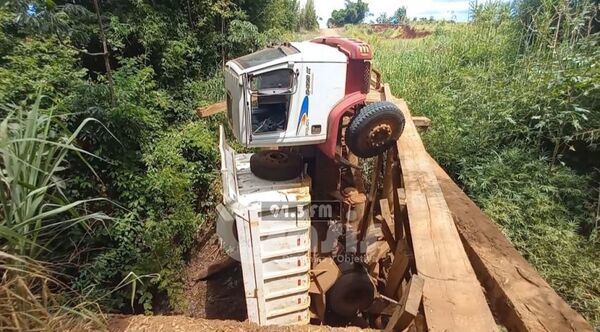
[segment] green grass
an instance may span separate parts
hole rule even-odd
[[[573,77],[599,85],[600,79],[596,73],[583,71],[582,66],[572,65],[569,59],[576,58],[580,61],[597,61],[596,54],[585,47],[589,40],[556,51],[560,56],[553,56],[550,50],[523,51],[521,30],[515,20],[505,17],[500,20],[479,22],[475,24],[440,24],[427,26],[433,33],[430,37],[411,40],[391,39],[392,32],[375,33],[364,28],[348,27],[345,33],[368,42],[375,51],[374,67],[381,71],[384,81],[389,83],[394,94],[407,100],[413,114],[429,116],[433,125],[423,137],[429,151],[465,189],[468,193],[497,224],[518,249],[569,304],[584,315],[596,328],[600,327],[600,267],[597,258],[600,254],[600,245],[594,238],[598,231],[594,225],[597,194],[593,168],[575,164],[575,157],[593,160],[595,151],[592,144],[569,154],[576,144],[572,138],[577,132],[597,128],[600,112],[597,105],[582,99],[575,101],[569,99],[570,91],[587,88],[566,86]],[[588,93],[599,93],[590,89]]]

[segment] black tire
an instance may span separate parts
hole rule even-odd
[[[385,101],[371,104],[364,107],[355,115],[346,131],[346,142],[352,153],[361,158],[370,158],[380,154],[386,151],[393,145],[403,132],[405,124],[405,118],[397,106],[390,102]]]
[[[303,169],[303,162],[302,157],[298,154],[286,151],[272,150],[266,150],[254,154],[250,160],[250,167],[253,174],[260,178],[271,181],[284,181],[297,178],[301,173]]]

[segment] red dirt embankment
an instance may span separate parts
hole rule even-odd
[[[431,35],[431,31],[416,28],[409,25],[381,24],[371,24],[370,27],[374,32],[380,33],[389,30],[395,30],[393,33],[392,38],[399,39],[408,39],[423,38],[427,36]]]

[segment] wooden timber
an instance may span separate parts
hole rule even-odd
[[[216,103],[203,108],[197,108],[196,113],[202,118],[214,115],[215,114],[223,112],[227,109],[227,106],[225,101],[220,102]]]
[[[539,274],[518,252],[500,230],[453,181],[435,161],[430,159],[434,172],[453,216],[467,253],[478,277],[485,288],[488,299],[499,321],[510,331],[593,331],[592,326],[578,313],[569,306],[548,284]]]
[[[383,87],[385,100],[394,102],[403,113],[407,121],[404,132],[398,141],[397,145],[406,197],[406,201],[415,262],[418,275],[425,280],[423,291],[423,304],[425,317],[429,331],[497,331],[497,327],[480,285],[466,253],[436,177],[431,166],[430,158],[424,147],[405,101],[393,98],[386,83]]]

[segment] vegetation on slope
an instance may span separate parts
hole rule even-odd
[[[192,1],[12,0],[0,2],[0,104],[13,106],[1,109],[0,162],[0,213],[0,269],[3,280],[0,290],[0,329],[65,328],[60,323],[84,317],[92,324],[102,324],[101,310],[128,312],[177,311],[187,306],[183,295],[184,265],[198,228],[210,217],[219,191],[212,190],[217,174],[216,126],[222,119],[198,120],[193,110],[224,98],[220,66],[223,61],[289,38],[292,34],[319,26],[312,1],[302,8],[296,0],[233,1],[225,0],[196,0]],[[32,123],[37,127],[22,132]],[[60,147],[62,152],[49,152]]]
[[[379,69],[395,94],[406,99],[414,113],[426,115],[433,120],[433,127],[423,136],[429,151],[465,188],[469,194],[499,225],[516,246],[566,300],[594,324],[600,327],[600,265],[596,259],[600,255],[599,222],[599,182],[600,152],[598,148],[600,121],[600,37],[598,30],[598,6],[584,1],[577,2],[573,7],[562,6],[563,2],[545,1],[533,5],[533,1],[523,1],[515,11],[506,4],[491,4],[475,8],[472,24],[440,24],[427,26],[435,31],[429,38],[414,40],[392,39],[390,31],[378,35],[367,28],[348,27],[346,32],[370,43],[375,51],[375,67]]]

